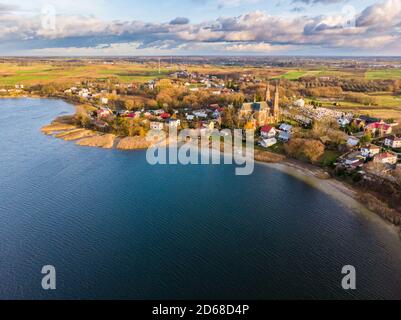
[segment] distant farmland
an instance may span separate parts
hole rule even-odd
[[[380,80],[393,79],[391,80],[401,79],[401,69],[386,69],[382,70],[371,70],[366,72],[366,78],[369,80]]]
[[[157,78],[166,77],[172,70],[162,69],[159,75],[158,66],[154,66],[137,64],[108,65],[102,64],[90,64],[82,66],[78,65],[54,65],[37,63],[26,65],[5,64],[0,64],[0,86],[13,86],[17,84],[33,85],[34,84],[43,84],[53,82],[76,82],[86,79],[115,78],[122,82],[145,82]]]

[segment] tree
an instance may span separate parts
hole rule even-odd
[[[371,142],[373,138],[372,136],[372,132],[368,130],[364,133],[366,134],[360,139],[360,143],[362,144],[366,144]]]
[[[230,108],[226,108],[222,114],[222,125],[224,128],[228,128],[232,129],[235,127],[234,114],[234,110]]]
[[[304,160],[314,163],[316,162],[324,155],[325,147],[320,141],[316,140],[296,138],[297,139],[293,139],[284,146],[286,154],[297,159]]]

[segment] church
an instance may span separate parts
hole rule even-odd
[[[254,128],[257,128],[269,124],[277,123],[280,119],[279,96],[279,88],[277,84],[276,86],[275,95],[274,99],[271,99],[270,85],[267,84],[266,92],[265,101],[260,102],[244,103],[241,108],[239,112],[239,119],[243,124],[248,123],[252,123]]]

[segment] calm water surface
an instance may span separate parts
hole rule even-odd
[[[78,147],[71,143],[40,134],[41,126],[50,122],[55,116],[72,113],[72,107],[62,101],[25,99],[5,100],[0,101],[0,299],[41,299],[92,299],[117,298],[126,299],[301,298],[401,298],[401,242],[381,224],[364,215],[352,212],[329,196],[286,174],[263,165],[257,165],[254,175],[247,177],[236,177],[232,166],[151,166],[147,164],[144,152],[125,152]],[[357,291],[346,292],[341,289],[341,266],[352,264],[357,268]],[[46,292],[41,289],[41,267],[50,264],[57,268],[57,291]]]

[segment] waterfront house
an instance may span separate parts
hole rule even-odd
[[[393,136],[386,138],[384,142],[385,146],[395,149],[397,149],[401,148],[401,137],[398,137],[394,135],[395,136]]]
[[[393,153],[389,152],[385,152],[380,154],[379,154],[374,157],[374,162],[380,163],[383,164],[396,165],[398,160],[397,155]]]
[[[265,139],[272,138],[276,136],[277,132],[277,130],[273,127],[268,125],[261,127],[261,137]]]
[[[260,139],[259,144],[261,146],[264,148],[268,148],[276,144],[277,144],[277,142],[276,138],[270,138],[266,139]]]

